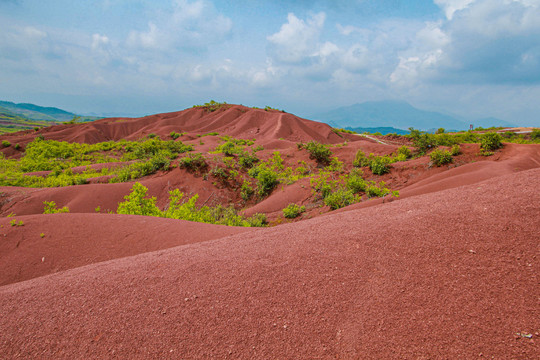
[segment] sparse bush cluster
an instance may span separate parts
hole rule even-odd
[[[61,207],[63,208],[58,209],[56,203],[53,201],[45,201],[43,202],[44,206],[44,209],[43,214],[47,214],[64,213],[69,213],[69,209],[67,206]]]
[[[201,108],[205,109],[208,112],[214,112],[220,109],[225,108],[227,108],[231,105],[229,105],[225,102],[220,103],[213,100],[210,100],[210,101],[202,105],[196,105],[192,107],[197,108]]]
[[[480,146],[482,150],[487,151],[493,151],[498,149],[502,147],[503,146],[501,141],[502,141],[501,135],[498,133],[492,132],[488,132],[484,134],[483,134],[480,139]]]
[[[191,153],[179,159],[179,167],[189,169],[187,170],[194,171],[199,171],[207,167],[208,165],[204,156],[200,153]]]
[[[310,158],[315,160],[319,163],[325,165],[330,163],[331,159],[332,153],[328,145],[322,144],[315,141],[311,141],[306,144],[299,143],[297,146],[300,149],[304,148],[309,152]]]
[[[434,149],[430,154],[430,158],[433,164],[438,167],[453,162],[453,160],[451,152],[443,150],[438,149]]]
[[[310,183],[315,194],[319,194],[323,201],[327,205],[333,210],[361,201],[361,196],[363,192],[369,197],[382,197],[390,194],[394,196],[399,196],[399,192],[389,190],[384,182],[377,183],[373,181],[367,181],[363,179],[361,171],[357,170],[353,170],[347,177],[342,176],[337,179],[332,178],[332,173],[328,172],[322,172],[318,176],[310,178]]]
[[[304,212],[305,212],[305,206],[300,206],[296,204],[292,203],[282,210],[285,218],[295,218],[299,216]]]
[[[179,141],[165,141],[155,138],[138,141],[129,141],[123,140],[115,142],[110,141],[94,144],[88,144],[70,143],[62,141],[44,140],[42,136],[38,136],[26,146],[24,156],[19,160],[0,158],[0,165],[0,185],[11,186],[52,187],[84,184],[90,178],[106,175],[112,175],[111,182],[127,181],[141,177],[169,167],[170,161],[175,158],[181,153],[192,150],[191,146],[186,145]],[[89,167],[83,172],[74,173],[71,168],[79,166],[87,166],[99,163],[117,162],[119,161],[126,162],[125,165],[111,169],[103,168],[100,172]],[[50,171],[47,176],[25,175],[27,172]]]
[[[120,203],[117,210],[118,214],[154,216],[215,224],[234,226],[251,226],[258,227],[266,225],[266,216],[263,214],[257,214],[249,218],[245,218],[238,214],[236,210],[232,206],[226,207],[220,205],[213,207],[203,206],[197,209],[196,202],[199,195],[195,195],[187,200],[183,201],[184,194],[177,189],[169,192],[169,203],[166,210],[160,210],[156,204],[156,198],[147,196],[148,189],[139,183],[135,183],[132,188],[131,193],[124,197],[125,201]]]

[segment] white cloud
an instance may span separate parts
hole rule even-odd
[[[448,20],[452,20],[453,17],[456,12],[467,8],[470,4],[474,2],[476,0],[434,0],[435,4],[436,4],[443,9]]]
[[[474,1],[439,1],[455,11],[444,21],[426,23],[425,27],[417,33],[410,47],[398,53],[400,61],[390,76],[390,82],[404,86],[414,86],[418,81],[464,83],[490,83],[494,84],[513,83],[540,83],[540,43],[532,39],[540,39],[540,12],[535,0],[478,0]]]
[[[271,54],[276,60],[285,63],[301,63],[309,57],[317,53],[319,44],[319,36],[324,25],[326,15],[322,12],[314,15],[306,21],[297,18],[293,13],[289,13],[287,18],[288,22],[282,25],[280,31],[267,37],[271,45]]]
[[[164,51],[173,51],[179,48],[203,48],[220,41],[230,33],[232,26],[232,21],[221,14],[219,14],[212,3],[204,0],[197,0],[192,2],[185,0],[177,0],[173,2],[172,10],[167,13],[161,13],[152,21],[148,22],[148,29],[144,31],[132,30],[129,34],[127,41],[128,46],[146,49],[158,49]]]
[[[361,29],[357,27],[351,25],[343,26],[341,24],[337,24],[336,27],[341,34],[347,36],[355,32],[361,31]]]
[[[103,46],[107,46],[110,42],[109,38],[107,36],[98,34],[93,34],[92,37],[92,42],[91,46],[92,50],[96,51],[101,49]]]
[[[46,37],[48,37],[47,36],[46,32],[42,31],[30,26],[28,26],[23,29],[23,34],[24,34],[26,38],[33,40],[40,40]]]

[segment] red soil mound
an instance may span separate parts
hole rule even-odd
[[[0,138],[9,140],[13,144],[24,145],[32,140],[38,135],[43,135],[45,139],[73,142],[90,143],[124,139],[135,140],[152,133],[167,139],[172,131],[179,133],[183,132],[201,134],[216,132],[223,135],[249,139],[256,138],[264,143],[272,140],[283,139],[295,142],[305,142],[313,140],[324,143],[342,143],[345,137],[351,140],[358,138],[346,133],[341,137],[334,133],[331,128],[326,124],[300,118],[290,114],[273,110],[267,111],[249,108],[239,105],[230,105],[213,112],[209,112],[203,108],[190,108],[182,111],[148,116],[140,118],[111,118],[83,124],[51,126],[37,131],[27,131],[14,134],[5,134]],[[3,152],[9,151],[14,152],[10,147]]]
[[[0,218],[0,285],[13,283],[80,266],[172,247],[219,238],[248,231],[254,229],[230,227],[159,218],[123,215],[87,214],[54,214],[50,215],[17,216],[13,218]],[[10,226],[10,220],[23,221],[24,226]]]
[[[457,157],[456,163],[461,162],[460,157],[465,157],[464,164],[452,164],[437,168],[429,168],[429,157],[424,157],[403,163],[394,163],[392,173],[379,178],[394,184],[394,188],[400,188],[399,200],[409,197],[477,183],[489,179],[521,171],[540,167],[540,146],[536,144],[518,144],[506,143],[504,148],[498,151],[495,155],[487,157],[480,157],[480,161],[467,163],[479,152],[478,144],[462,144],[463,155]],[[369,207],[397,199],[386,199],[378,198],[369,201],[355,204],[337,211],[347,211],[353,209]],[[404,183],[398,187],[399,182]]]
[[[409,198],[380,206],[350,211],[209,242],[193,244],[79,268],[0,288],[1,332],[0,353],[9,358],[104,358],[365,358],[536,358],[540,350],[538,344],[539,292],[538,229],[540,225],[539,169],[535,169],[499,177],[472,185]],[[170,235],[154,230],[155,241]]]

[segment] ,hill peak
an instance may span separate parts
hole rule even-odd
[[[337,127],[363,128],[370,127],[392,127],[400,129],[406,129],[413,127],[418,129],[425,130],[442,127],[448,129],[454,129],[459,130],[468,128],[467,124],[451,116],[436,112],[421,110],[404,101],[396,100],[385,100],[381,101],[370,101],[339,108],[323,113],[315,115],[314,119],[329,123]]]
[[[272,109],[262,109],[250,108],[240,105],[226,104],[219,107],[211,108],[203,106],[197,106],[180,111],[153,115],[137,118],[109,118],[87,123],[74,125],[58,125],[47,128],[44,134],[45,139],[51,139],[92,143],[121,139],[134,140],[153,134],[166,138],[172,131],[180,133],[184,132],[202,134],[211,133],[249,139],[256,137],[263,141],[283,139],[296,142],[305,142],[313,140],[323,143],[336,143],[344,141],[326,124],[300,118],[295,115]],[[35,134],[29,134],[28,140],[33,138]],[[26,142],[21,139],[21,144]]]

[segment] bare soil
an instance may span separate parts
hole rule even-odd
[[[375,176],[366,171],[366,178],[386,181],[389,187],[400,190],[400,198],[364,201],[333,212],[312,203],[309,179],[278,187],[266,200],[244,204],[230,187],[214,187],[211,179],[176,168],[140,180],[164,207],[169,189],[199,194],[201,202],[227,203],[231,198],[248,213],[266,212],[274,227],[263,229],[237,228],[150,217],[109,214],[129,191],[133,183],[109,184],[100,183],[49,189],[0,187],[0,319],[0,358],[80,359],[97,358],[141,359],[216,358],[416,359],[459,358],[534,359],[540,352],[539,262],[540,222],[540,145],[507,144],[492,156],[480,157],[477,144],[465,144],[453,164],[434,168],[427,156],[394,165],[389,175]],[[49,139],[86,142],[132,139],[154,133],[166,138],[171,131],[187,132],[180,140],[193,144],[200,153],[213,150],[218,143],[218,136],[196,137],[208,131],[253,140],[265,147],[260,156],[266,159],[279,149],[287,167],[302,161],[317,166],[295,143],[313,140],[336,145],[332,150],[349,168],[357,149],[378,155],[391,154],[400,144],[383,144],[353,135],[341,138],[325,125],[276,111],[252,110],[236,105],[211,113],[199,108],[136,119],[107,119],[75,126],[65,125],[2,136],[12,143],[27,144],[38,133]],[[285,220],[280,212],[289,202],[312,205],[299,220]],[[72,210],[69,214],[43,215],[43,201],[53,201]],[[6,156],[20,157],[10,149],[4,149]]]

